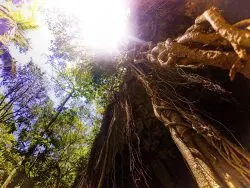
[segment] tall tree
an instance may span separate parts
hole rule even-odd
[[[204,111],[204,101],[216,101],[220,101],[218,105],[222,105],[222,101],[226,99],[226,103],[234,103],[232,97],[224,88],[212,81],[200,75],[201,65],[211,65],[230,70],[230,77],[233,81],[236,72],[238,71],[248,78],[248,66],[244,66],[244,62],[248,64],[249,32],[246,28],[249,24],[249,20],[244,20],[232,26],[226,22],[217,9],[211,8],[195,20],[195,25],[188,29],[186,33],[178,38],[162,42],[151,48],[153,44],[136,45],[131,57],[128,61],[128,72],[120,91],[107,109],[100,132],[96,139],[90,160],[85,185],[80,183],[79,187],[84,187],[87,183],[87,187],[106,187],[122,185],[120,187],[163,187],[172,186],[178,183],[173,178],[172,172],[167,170],[169,164],[160,156],[144,156],[140,153],[147,154],[143,140],[143,129],[147,129],[148,124],[139,123],[137,117],[141,108],[145,108],[145,104],[138,105],[136,95],[136,84],[132,84],[131,80],[137,80],[144,88],[148,97],[144,101],[149,101],[155,116],[169,131],[172,138],[199,187],[248,187],[250,183],[250,155],[246,150],[218,131],[218,123]],[[211,27],[204,22],[210,22]],[[160,181],[155,183],[155,177]],[[123,180],[124,175],[128,181]],[[154,160],[151,164],[148,160]],[[151,175],[152,179],[146,177]]]
[[[16,123],[21,122],[16,126],[20,126],[24,116],[27,119],[32,119],[33,114],[32,109],[36,106],[42,105],[47,99],[46,92],[43,79],[43,73],[41,73],[40,69],[31,62],[29,64],[24,66],[25,67],[20,67],[15,75],[10,75],[12,74],[5,75],[4,79],[1,80],[1,87],[4,91],[4,96],[1,101],[1,104],[4,103],[6,104],[2,106],[1,110],[1,123],[9,120],[14,120]],[[12,111],[10,114],[8,111],[10,108]]]
[[[1,66],[4,70],[3,75],[7,73],[15,73],[16,69],[15,61],[12,57],[9,51],[8,47],[11,42],[13,43],[21,49],[28,49],[29,47],[28,41],[26,37],[24,35],[25,31],[37,28],[37,26],[35,22],[35,10],[36,6],[29,6],[29,8],[25,10],[31,12],[31,16],[25,16],[25,14],[24,10],[19,7],[19,5],[23,4],[23,6],[28,6],[23,2],[17,1],[9,2],[7,1],[0,5],[0,52]]]

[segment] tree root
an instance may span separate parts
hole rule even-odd
[[[246,187],[250,185],[250,172],[249,168],[250,160],[250,156],[243,150],[237,147],[220,135],[220,133],[215,130],[212,125],[204,122],[198,118],[199,124],[192,120],[190,124],[183,118],[183,114],[178,113],[177,111],[169,110],[169,108],[158,108],[159,99],[152,98],[153,107],[156,117],[163,122],[165,126],[169,129],[173,139],[186,161],[197,182],[200,187],[230,187],[231,185],[234,187],[239,187],[243,186]],[[165,106],[169,107],[169,103],[165,102]],[[199,131],[203,129],[205,131]]]
[[[209,22],[215,31],[220,34],[220,35],[231,43],[233,43],[239,45],[243,47],[250,47],[250,31],[241,30],[234,27],[229,24],[221,15],[218,9],[214,7],[213,7],[208,10],[204,12],[201,16],[203,18],[198,18],[198,22],[201,20],[205,20]]]
[[[154,108],[158,105],[153,105],[156,117],[163,122],[165,126],[169,129],[173,139],[187,162],[197,182],[200,187],[230,187],[231,184],[234,187],[239,187],[243,186],[246,187],[250,185],[250,172],[249,168],[250,160],[250,156],[246,152],[232,144],[226,139],[220,135],[220,133],[215,130],[212,125],[200,123],[196,125],[196,123],[192,123],[192,126],[183,119],[181,114],[173,111],[169,113],[168,110]],[[153,104],[158,100],[153,99]],[[203,129],[205,131],[197,131]],[[166,106],[170,104],[166,104]]]
[[[234,24],[233,26],[237,28],[246,28],[247,29],[250,25],[250,19],[246,19],[241,21],[240,21]]]
[[[153,76],[155,73],[152,71],[148,77],[144,69],[140,69],[135,67],[134,71],[146,89],[151,98],[155,115],[169,129],[173,139],[187,162],[200,187],[248,187],[250,184],[250,156],[243,149],[239,148],[230,142],[225,138],[211,125],[198,117],[198,115],[192,114],[192,110],[182,111],[183,107],[179,107],[172,100],[164,96],[164,93],[171,92],[178,97],[174,87],[160,78],[161,71],[157,69],[157,75]],[[181,66],[186,67],[192,66],[193,68],[201,66],[208,66],[209,65],[229,70],[230,80],[234,79],[236,72],[243,74],[246,78],[250,79],[250,61],[248,57],[247,50],[250,46],[250,31],[248,31],[250,20],[244,20],[233,25],[227,23],[216,8],[212,7],[196,19],[194,25],[188,29],[184,35],[174,40],[168,39],[164,42],[160,42],[151,50],[146,52],[146,60],[151,62],[149,66],[156,65],[169,68]],[[205,26],[205,22],[209,22],[215,32],[212,32]],[[161,88],[167,88],[167,90]]]
[[[231,26],[220,14],[219,10],[213,7],[212,7],[195,20],[195,24],[188,29],[185,34],[174,40],[167,39],[165,42],[159,42],[151,51],[143,52],[146,53],[146,59],[153,63],[157,63],[164,67],[169,67],[178,66],[183,67],[192,65],[192,68],[206,65],[210,65],[229,70],[229,76],[231,80],[233,80],[237,72],[243,74],[246,78],[250,79],[250,71],[249,60],[247,50],[250,46],[250,31],[246,30],[250,27],[250,19],[243,20]],[[208,29],[205,24],[206,20],[211,25],[215,32],[208,31]]]

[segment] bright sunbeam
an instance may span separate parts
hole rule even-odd
[[[127,33],[127,19],[129,12],[129,10],[125,3],[125,0],[69,0],[47,0],[47,6],[57,8],[66,13],[74,15],[79,21],[84,43],[83,44],[95,49],[99,49],[111,51],[117,49],[119,43],[126,37]]]

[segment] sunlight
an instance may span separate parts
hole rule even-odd
[[[127,23],[126,23],[129,12],[128,6],[127,8],[124,0],[105,0],[107,1],[99,0],[48,0],[48,5],[59,9],[66,13],[74,15],[79,21],[83,38],[84,44],[92,48],[96,49],[111,50],[115,50],[120,42],[126,37],[127,31]]]

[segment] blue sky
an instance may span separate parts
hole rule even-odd
[[[16,60],[18,65],[24,64],[29,62],[32,57],[34,63],[40,67],[43,72],[45,72],[49,82],[50,78],[54,73],[51,66],[47,63],[47,55],[50,54],[49,48],[50,46],[50,42],[53,38],[53,36],[48,28],[46,21],[46,16],[49,11],[56,10],[55,12],[62,12],[68,15],[74,16],[78,22],[83,32],[81,32],[82,36],[77,42],[81,45],[85,44],[93,50],[97,51],[104,48],[107,52],[114,51],[118,43],[127,33],[126,23],[129,12],[129,8],[125,4],[125,0],[70,0],[38,0],[41,4],[41,6],[35,15],[36,20],[38,27],[37,29],[26,32],[25,36],[30,39],[30,49],[25,53],[19,53],[18,49],[13,45],[8,46],[12,55]],[[51,20],[55,19],[52,14],[49,14]],[[24,9],[27,15],[29,16],[28,9]],[[50,97],[55,100],[55,96]]]
[[[20,63],[25,63],[29,61],[32,56],[34,63],[38,65],[41,69],[49,74],[52,73],[51,67],[45,62],[47,61],[46,56],[49,52],[48,48],[53,37],[46,23],[46,12],[53,10],[74,16],[77,19],[82,30],[82,36],[79,40],[81,44],[84,44],[96,50],[102,48],[108,51],[115,51],[118,43],[124,36],[125,38],[128,31],[126,27],[126,23],[129,12],[129,8],[125,5],[125,0],[106,0],[105,2],[101,0],[38,0],[42,2],[38,11],[36,11],[36,21],[38,25],[38,29],[27,32],[26,37],[30,39],[30,43],[31,49],[25,54],[20,54],[14,46],[11,46],[11,52],[16,60]],[[54,19],[53,14],[49,14],[50,19]]]
[[[16,60],[17,60],[19,64],[23,64],[29,62],[30,58],[32,58],[35,64],[36,64],[44,71],[50,74],[51,72],[51,68],[50,66],[46,64],[47,59],[46,56],[49,52],[50,41],[54,38],[53,37],[46,23],[46,18],[43,9],[39,9],[36,13],[35,17],[38,27],[37,29],[25,32],[25,36],[30,40],[30,49],[25,53],[21,53],[16,49],[14,45],[10,46],[11,53]]]

